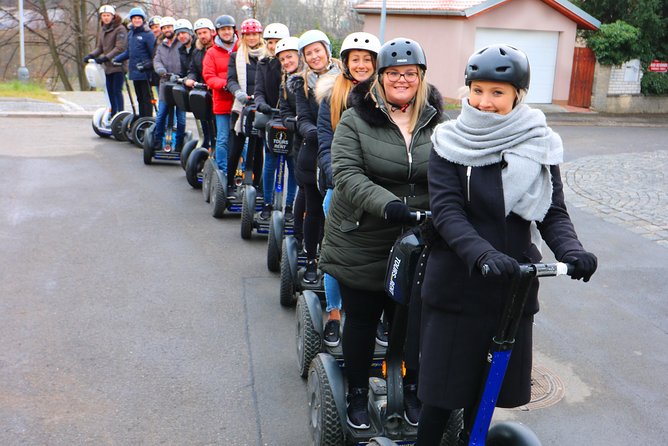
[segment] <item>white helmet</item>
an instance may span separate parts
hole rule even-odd
[[[162,28],[166,26],[174,26],[176,25],[176,21],[173,17],[170,16],[162,17],[162,18],[160,22],[160,27]]]
[[[325,33],[319,30],[312,29],[305,32],[300,36],[299,41],[299,52],[301,53],[305,47],[313,43],[317,42],[321,42],[324,44],[328,54],[331,58],[331,44],[329,39]]]
[[[105,13],[109,13],[113,15],[115,15],[116,11],[114,6],[110,5],[102,5],[99,9],[99,14]]]
[[[288,37],[282,39],[276,44],[275,53],[276,57],[281,52],[289,50],[299,51],[299,37]]]
[[[358,50],[365,50],[370,52],[376,57],[381,47],[380,40],[375,35],[365,32],[354,32],[345,37],[342,43],[340,51],[340,58],[344,59],[348,51],[355,49]]]
[[[191,22],[189,20],[185,19],[179,19],[175,21],[174,29],[176,34],[180,33],[181,32],[187,32],[191,34],[192,34],[193,30],[193,26]],[[161,23],[161,27],[165,25]]]
[[[200,29],[209,29],[215,32],[216,31],[215,27],[213,23],[210,19],[206,18],[201,18],[197,20],[196,20],[193,27],[193,30],[196,31]]]
[[[283,39],[291,36],[288,27],[281,23],[271,23],[265,27],[263,35],[263,39]]]

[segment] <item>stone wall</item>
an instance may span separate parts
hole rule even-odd
[[[640,93],[640,75],[637,81],[630,80],[632,73],[626,70],[625,65],[621,67],[614,67],[601,65],[596,63],[592,93],[592,100],[591,107],[594,111],[609,113],[668,113],[668,96],[645,96]]]

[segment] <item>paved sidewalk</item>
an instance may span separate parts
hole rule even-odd
[[[48,102],[18,98],[0,98],[0,116],[24,116],[37,117],[42,116],[83,117],[92,116],[96,109],[106,106],[106,100],[103,91],[72,92],[54,92],[60,102]],[[538,108],[544,111],[550,125],[586,125],[619,126],[668,127],[668,114],[647,114],[621,115],[600,113],[551,104],[532,104],[532,107]],[[453,119],[459,114],[459,110],[446,110],[446,114]],[[130,102],[125,94],[125,110],[131,110]]]

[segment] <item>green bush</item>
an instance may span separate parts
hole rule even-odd
[[[659,96],[668,95],[668,73],[662,73],[645,71],[641,80],[641,93],[648,96]]]
[[[594,52],[599,63],[603,65],[620,65],[627,61],[638,57],[641,50],[639,43],[640,34],[640,30],[620,20],[613,23],[601,25],[599,31],[592,33],[587,40],[587,44]]]

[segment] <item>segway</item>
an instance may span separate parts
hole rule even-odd
[[[277,115],[278,111],[274,109],[274,118],[267,123],[265,136],[268,149],[277,157],[277,169],[275,177],[275,185],[274,189],[272,210],[269,222],[267,253],[267,266],[270,271],[275,272],[280,271],[280,266],[282,247],[282,243],[285,235],[290,235],[294,233],[294,222],[291,220],[286,222],[283,210],[284,203],[283,196],[283,192],[286,181],[286,177],[287,157],[292,147],[293,135],[290,134]]]
[[[516,422],[500,422],[490,428],[491,421],[509,362],[522,314],[533,280],[539,277],[551,277],[572,274],[572,267],[567,264],[558,262],[550,264],[520,264],[520,273],[519,278],[513,281],[498,327],[491,341],[486,363],[486,368],[483,381],[474,412],[475,416],[471,433],[467,446],[541,446],[540,440],[527,426]],[[483,265],[482,270],[483,277],[489,273],[488,265]],[[376,444],[388,444],[380,442]]]
[[[205,84],[196,82],[189,94],[189,99],[190,107],[194,116],[198,121],[207,122],[212,133],[211,137],[212,147],[215,147],[215,121],[212,106],[212,97]],[[210,155],[210,148],[202,147],[195,147],[189,155],[183,154],[186,150],[186,145],[182,153],[182,162],[186,158],[185,171],[187,181],[194,189],[203,188],[204,170]],[[208,182],[206,185],[206,195],[210,192],[210,186]],[[209,180],[210,178],[211,170],[209,170]]]
[[[171,91],[177,108],[181,109],[187,113],[192,111],[189,99],[189,89],[184,84],[185,78],[180,78],[175,80],[176,84]],[[192,137],[188,142],[184,141],[183,146],[180,151],[180,162],[183,169],[185,168],[188,158],[193,149],[197,146],[198,139]],[[199,127],[198,132],[199,134]]]
[[[111,123],[111,105],[109,99],[108,92],[106,88],[106,77],[103,67],[92,59],[90,59],[86,65],[85,69],[86,77],[91,87],[96,88],[101,88],[104,90],[105,98],[107,105],[96,110],[93,116],[92,123],[93,130],[99,137],[108,138],[112,136]]]
[[[145,136],[153,130],[153,126],[155,122],[155,118],[152,116],[145,116],[143,117],[137,117],[131,121],[127,136],[129,141],[139,148],[143,149]],[[153,89],[148,80],[145,81],[148,83],[148,88],[154,113],[157,113],[156,101],[153,93]]]
[[[385,364],[385,372],[383,376],[374,375],[376,355],[369,381],[369,409],[370,425],[368,429],[355,429],[347,423],[346,389],[347,385],[341,362],[330,352],[319,352],[310,363],[307,387],[309,410],[309,429],[314,445],[350,444],[365,443],[375,437],[385,437],[403,444],[413,444],[417,436],[417,428],[406,421],[404,417],[403,386],[403,353],[407,329],[408,315],[408,306],[399,304],[396,308],[387,349],[384,354]],[[305,291],[304,299],[308,308],[318,309],[318,301]],[[413,212],[416,222],[426,215],[422,212]],[[311,318],[316,319],[318,315],[309,310]],[[387,264],[395,265],[392,256]],[[316,327],[322,326],[322,322],[314,322]],[[390,266],[390,278],[394,269]]]
[[[291,307],[295,305],[299,296],[303,291],[308,290],[315,292],[317,295],[324,296],[324,285],[322,272],[318,269],[318,280],[314,283],[307,283],[302,280],[307,262],[306,253],[299,249],[298,243],[294,235],[288,235],[283,239],[280,266],[280,282],[279,301],[282,306],[287,307]]]
[[[165,83],[164,94],[164,100],[168,109],[168,114],[165,135],[160,148],[155,150],[153,147],[153,136],[155,124],[147,129],[144,137],[143,152],[143,158],[144,164],[148,165],[152,164],[153,160],[166,161],[180,161],[180,152],[181,148],[175,146],[176,119],[175,110],[176,102],[173,94],[173,90],[179,80],[176,75],[171,75],[169,81]],[[192,138],[192,133],[188,131],[184,134],[183,145]]]
[[[255,104],[249,103],[243,108],[241,116],[243,133],[247,138],[248,144],[245,165],[245,171],[242,182],[241,193],[242,208],[241,213],[241,227],[240,234],[242,239],[250,239],[254,229],[260,234],[269,234],[269,221],[260,219],[259,214],[264,204],[263,196],[258,196],[253,171],[257,162],[261,167],[262,163],[261,155],[263,150],[263,139],[270,116],[257,111]],[[261,186],[261,177],[257,183]]]
[[[127,94],[131,105],[132,112],[123,110],[118,112],[113,118],[111,122],[111,126],[112,136],[118,141],[124,142],[128,141],[128,136],[131,124],[137,117],[137,111],[134,100],[131,93],[129,83],[126,74],[123,72],[123,76]],[[112,65],[119,67],[124,64],[120,62],[112,62]]]

